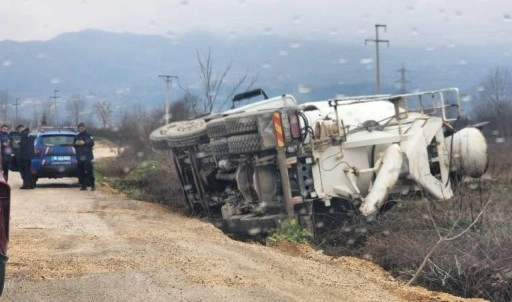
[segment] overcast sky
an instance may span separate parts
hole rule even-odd
[[[0,0],[0,40],[7,39],[21,41],[50,39],[63,32],[75,31],[92,28],[116,32],[127,32],[164,35],[179,39],[179,35],[192,30],[202,30],[230,37],[253,34],[271,34],[303,39],[323,37],[329,39],[359,43],[366,38],[374,38],[375,32],[374,25],[378,23],[388,25],[387,32],[381,34],[381,39],[388,39],[396,45],[415,44],[436,47],[444,45],[493,44],[508,43],[512,42],[512,0],[282,0]]]

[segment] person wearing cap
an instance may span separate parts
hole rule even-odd
[[[78,134],[75,136],[73,145],[76,151],[77,164],[77,168],[79,176],[79,182],[81,186],[80,190],[85,190],[89,186],[91,187],[91,191],[95,191],[95,183],[92,160],[94,159],[93,153],[94,139],[87,131],[84,123],[78,123]]]

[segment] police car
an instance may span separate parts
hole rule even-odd
[[[34,178],[34,182],[41,178],[49,178],[78,177],[76,154],[73,144],[74,137],[77,133],[76,129],[72,128],[61,128],[47,127],[45,128],[40,128],[36,134],[34,142],[35,154],[31,162],[31,170]]]

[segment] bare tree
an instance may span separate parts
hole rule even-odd
[[[504,67],[496,67],[490,72],[482,82],[479,88],[479,101],[474,110],[475,114],[480,120],[484,119],[490,121],[499,131],[501,136],[508,136],[512,135],[512,77],[510,71]]]
[[[214,61],[211,54],[211,49],[209,49],[207,54],[203,57],[197,50],[197,59],[200,67],[199,74],[202,92],[202,96],[197,98],[191,98],[193,96],[188,89],[185,89],[187,93],[186,97],[190,98],[191,103],[194,111],[197,114],[201,114],[210,113],[214,108],[221,109],[225,107],[242,85],[247,84],[247,89],[251,87],[257,79],[254,77],[249,80],[247,72],[239,78],[235,80],[228,79],[232,66],[232,61],[220,72],[216,72],[214,68]]]
[[[10,95],[8,91],[9,90],[0,90],[0,118],[2,121],[2,123],[5,123],[9,120],[8,115],[8,111],[10,99]]]
[[[84,110],[85,106],[85,104],[81,98],[80,94],[73,94],[67,104],[66,109],[72,122],[74,122],[74,125],[78,125],[80,117],[80,113]]]
[[[98,116],[101,122],[102,126],[102,128],[106,129],[109,125],[111,121],[112,114],[113,112],[112,107],[110,102],[106,100],[98,100],[95,104],[94,102],[93,108],[95,112]]]

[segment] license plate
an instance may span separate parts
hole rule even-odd
[[[65,161],[69,161],[71,160],[71,156],[52,156],[51,159],[53,161],[60,161],[58,162]]]

